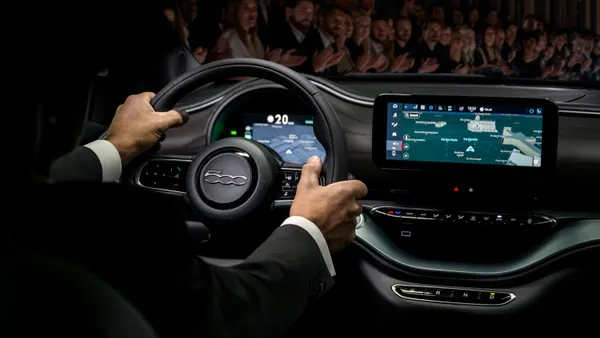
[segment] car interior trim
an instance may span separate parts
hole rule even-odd
[[[435,273],[440,274],[470,276],[482,278],[492,278],[515,274],[531,269],[552,258],[560,257],[585,246],[590,247],[600,246],[600,220],[593,219],[577,221],[564,226],[555,232],[525,255],[513,260],[494,264],[480,264],[461,262],[446,262],[423,259],[409,254],[400,249],[392,241],[373,221],[368,215],[364,215],[363,223],[356,233],[358,241],[383,258],[400,267],[421,272],[427,274]]]
[[[462,301],[448,301],[431,298],[426,298],[422,297],[426,291],[415,291],[412,296],[410,290],[420,289],[427,290],[437,290],[435,289],[459,291],[454,288],[450,288],[428,285],[416,285],[394,284],[390,289],[399,297],[407,300],[414,301],[436,303],[454,305],[485,306],[503,306],[513,301],[516,297],[515,293],[507,292],[486,290],[465,288],[460,287],[460,292],[466,291],[467,292],[494,294],[501,294],[505,295],[506,299],[502,299],[495,303],[480,303],[468,300]],[[398,289],[403,289],[404,293],[398,291]]]
[[[318,88],[329,94],[347,102],[367,107],[373,107],[374,103],[374,99],[363,97],[359,97],[356,95],[349,93],[345,93],[322,81],[315,81],[311,76],[308,80]],[[240,86],[235,86],[235,87],[207,100],[205,100],[197,104],[193,104],[180,108],[190,112],[195,112],[207,109],[223,100],[229,93]],[[563,109],[559,108],[559,115],[591,116],[593,117],[600,116],[600,112],[598,112],[583,110]],[[403,95],[402,93],[396,93],[398,95]]]

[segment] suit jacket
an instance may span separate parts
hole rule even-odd
[[[32,226],[16,228],[13,236],[19,249],[28,246],[38,251],[46,250],[69,257],[90,270],[122,293],[149,319],[161,337],[229,337],[262,338],[279,336],[296,321],[304,310],[334,284],[333,280],[318,245],[308,232],[293,224],[281,226],[240,265],[227,268],[208,265],[196,256],[184,220],[178,216],[184,214],[173,202],[164,196],[144,189],[114,184],[98,184],[94,182],[73,182],[54,184],[32,184],[27,190],[28,202],[40,207],[28,220]],[[81,147],[54,163],[52,171],[53,178],[102,181],[102,168],[99,159],[91,148]]]

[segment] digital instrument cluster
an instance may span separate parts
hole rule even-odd
[[[249,113],[244,115],[244,124],[243,137],[259,142],[271,148],[280,155],[284,162],[299,164],[305,164],[311,156],[319,156],[323,161],[325,157],[325,149],[316,138],[313,128],[313,119],[312,115],[306,114],[280,114],[258,113]]]

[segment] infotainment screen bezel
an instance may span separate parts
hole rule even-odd
[[[409,95],[385,93],[380,95],[375,99],[373,111],[372,140],[372,155],[374,164],[381,169],[388,170],[400,170],[421,171],[427,173],[440,173],[462,175],[471,175],[482,176],[496,173],[520,175],[520,179],[533,176],[549,174],[555,170],[557,158],[558,136],[558,107],[553,101],[546,99],[538,99],[503,97],[448,96],[432,95]],[[500,106],[511,107],[538,107],[543,109],[543,134],[541,167],[526,167],[483,164],[470,164],[439,162],[428,162],[397,160],[386,160],[387,122],[388,103],[446,105]]]

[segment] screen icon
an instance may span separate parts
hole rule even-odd
[[[443,111],[444,107],[443,109],[443,106],[438,106],[437,109],[439,111]]]
[[[403,156],[404,159],[409,159],[409,153],[404,153]]]
[[[466,150],[466,152],[475,152],[475,149],[471,146],[469,146]]]
[[[425,105],[421,105],[420,108],[421,110],[425,110],[426,108],[426,106]]]
[[[468,107],[468,108],[470,112],[473,112],[478,108],[474,106],[472,106]]]
[[[394,131],[392,134],[392,137],[396,137],[397,135],[396,131],[395,133]]]
[[[535,112],[535,110],[533,109],[529,109],[528,113],[529,111],[529,114],[534,114]]]
[[[268,115],[267,120],[268,123],[273,123],[275,120],[274,116],[272,115]]]
[[[394,113],[393,116],[393,118],[397,118],[398,114],[397,116],[397,113]]]
[[[430,111],[434,110],[434,106],[430,105],[429,108]]]
[[[451,112],[452,110],[453,112],[453,106],[449,106],[448,105],[447,110]]]
[[[398,105],[397,104],[393,104],[393,108],[398,108]]]
[[[462,111],[460,112],[464,111],[465,106],[464,108],[464,106],[460,106],[459,109],[459,111]]]
[[[392,150],[392,156],[396,156],[396,151],[394,150]]]
[[[537,108],[536,112],[538,113],[536,114],[542,114],[542,108]]]
[[[418,105],[414,105],[413,109],[416,110],[418,110],[419,106]]]
[[[484,112],[485,108],[484,110],[484,107],[481,107],[480,110],[482,112]]]
[[[393,122],[391,123],[392,127],[397,127],[398,126],[398,122]]]

